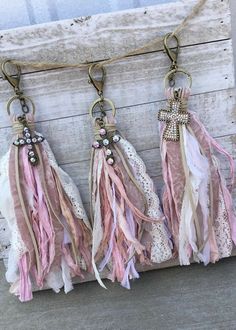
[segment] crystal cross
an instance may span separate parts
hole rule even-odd
[[[158,114],[158,120],[166,122],[166,126],[164,130],[163,137],[165,140],[172,141],[178,141],[179,139],[179,125],[188,124],[189,120],[189,113],[186,111],[181,111],[181,101],[177,99],[171,99],[169,102],[169,109],[167,110],[160,110]]]
[[[38,163],[38,158],[37,153],[34,146],[35,144],[40,143],[44,140],[44,137],[42,136],[36,135],[32,136],[29,127],[25,124],[27,123],[24,123],[23,132],[23,136],[14,141],[13,144],[14,145],[18,147],[25,146],[27,146],[28,150],[28,158],[31,164],[33,165],[37,165]]]

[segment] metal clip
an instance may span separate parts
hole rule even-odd
[[[21,70],[20,66],[16,65],[15,66],[17,70],[17,72],[15,75],[11,75],[7,73],[6,65],[9,63],[13,65],[12,60],[8,59],[4,61],[3,61],[1,65],[1,70],[3,75],[3,79],[6,79],[14,89],[16,93],[19,92],[20,88],[19,90],[20,82]]]
[[[31,103],[33,111],[34,114],[35,110],[35,107],[33,102],[30,97],[25,96],[23,92],[20,88],[21,69],[19,65],[13,63],[13,61],[9,59],[6,60],[1,63],[1,70],[3,77],[3,79],[7,80],[9,83],[13,88],[16,95],[10,98],[7,103],[7,109],[9,116],[10,114],[10,107],[13,101],[18,100],[19,100],[21,107],[21,109],[24,114],[29,113],[30,110],[28,105],[27,102]],[[7,72],[7,64],[11,65],[11,66],[15,67],[15,69],[16,73],[11,75]]]
[[[172,70],[176,65],[177,67],[177,62],[180,45],[179,47],[179,41],[178,37],[175,34],[169,33],[165,35],[164,40],[164,49],[165,51],[172,63]],[[172,48],[171,49],[168,45],[169,38],[170,40],[171,38],[175,39],[176,43],[176,46]]]
[[[189,88],[191,88],[192,84],[192,79],[191,75],[187,71],[183,69],[178,67],[177,62],[180,47],[178,38],[175,34],[171,33],[167,33],[169,34],[166,34],[163,41],[164,45],[164,50],[171,61],[172,63],[169,70],[166,75],[164,79],[164,84],[166,88],[166,83],[168,79],[169,82],[169,86],[174,88],[175,84],[175,77],[178,72],[187,76],[189,80]],[[176,44],[177,45],[171,48],[169,47],[168,43],[171,38],[175,40]]]
[[[98,68],[96,63],[90,66],[88,71],[89,79],[89,83],[91,83],[95,88],[96,89],[99,96],[102,96],[106,72],[105,73],[105,68],[103,66],[99,67]],[[97,70],[100,69],[102,74],[101,79],[95,79],[93,76],[93,71]]]

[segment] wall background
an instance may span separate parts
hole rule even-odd
[[[9,287],[4,278],[3,264],[0,260],[0,329],[9,330],[59,330],[83,329],[96,330],[132,329],[167,330],[214,330],[236,329],[235,313],[236,297],[235,274],[236,270],[236,258],[231,258],[209,266],[195,265],[143,273],[140,280],[135,282],[131,291],[122,289],[118,284],[107,283],[110,290],[103,290],[94,282],[76,286],[75,290],[66,296],[62,293],[57,296],[50,290],[36,293],[33,302],[29,304],[21,304],[8,293]],[[197,18],[183,36],[181,43],[185,47],[180,59],[194,75],[194,87],[196,96],[191,97],[191,107],[200,111],[201,117],[213,135],[218,137],[225,147],[236,156],[235,111],[236,90],[234,89],[231,38],[230,37],[229,12],[225,6],[228,0],[207,0],[213,3],[211,12]],[[88,107],[94,99],[94,91],[87,83],[87,78],[84,74],[80,75],[73,69],[63,70],[49,70],[41,72],[26,72],[24,79],[24,87],[27,94],[31,95],[40,111],[37,111],[38,120],[44,120],[43,124],[37,123],[39,130],[47,137],[64,169],[70,173],[84,191],[87,186],[87,172],[88,162],[84,162],[85,150],[89,150],[88,136],[90,129],[86,121]],[[156,122],[156,113],[164,104],[160,102],[163,98],[161,87],[163,76],[170,64],[160,51],[144,55],[113,65],[108,75],[107,94],[120,108],[118,122],[131,139],[144,159],[151,175],[157,177],[161,173],[160,166],[150,159],[160,153],[157,149]],[[48,54],[48,59],[71,58],[78,56],[78,42],[88,44],[83,55],[90,54],[92,48],[95,61],[98,55],[95,49],[98,38],[102,37],[107,47],[99,50],[102,59],[110,53],[109,35],[103,36],[101,23],[95,31],[94,40],[89,39],[85,28],[80,38],[76,40],[72,31],[82,31],[85,24],[71,26],[71,20],[61,26],[58,22],[53,29],[41,30],[37,27],[34,35],[31,29],[1,33],[1,56],[22,56],[26,58]],[[94,0],[99,6],[88,0],[83,2],[78,0],[58,1],[33,0],[28,2],[19,0],[0,0],[0,24],[2,29],[59,19],[75,17],[120,9],[157,4],[164,1],[106,1]],[[142,33],[138,28],[139,21],[132,16],[127,19],[126,29],[115,44],[116,49],[121,50],[144,41],[146,21],[141,21]],[[159,27],[165,33],[171,30],[182,16],[183,9],[177,13],[173,8],[168,15],[164,14],[152,21],[154,35]],[[7,114],[4,110],[1,115],[0,128],[1,154],[5,152],[11,135]],[[13,93],[7,82],[0,80],[0,108],[5,110],[5,102]],[[66,151],[58,140],[65,135],[65,127],[73,136],[71,141],[66,140]],[[78,141],[83,152],[78,157],[82,160],[79,166],[77,149],[69,147]],[[58,102],[71,118],[65,118],[65,113],[58,119]],[[153,128],[144,130],[140,116]],[[117,27],[126,25],[116,20],[113,24],[117,36]],[[236,2],[232,0],[232,13],[236,13]],[[151,100],[148,113],[145,103],[147,99]],[[133,132],[134,123],[140,123],[142,126],[135,125],[137,130]],[[81,143],[78,130],[84,138]],[[86,126],[79,129],[78,122]],[[120,86],[124,87],[120,98]],[[190,0],[183,0],[185,4],[189,4]],[[115,39],[111,30],[111,40]],[[145,145],[149,145],[148,150],[144,150]],[[68,164],[68,152],[70,156],[70,164]],[[151,32],[148,25],[148,37]],[[51,121],[45,121],[50,115]],[[225,136],[225,131],[232,136]],[[0,222],[0,236],[2,227]]]
[[[97,14],[100,13],[112,12],[126,9],[142,7],[163,3],[174,2],[177,0],[8,0],[10,1],[0,0],[0,29],[9,29],[17,27],[30,25],[53,21]]]
[[[73,18],[81,16],[86,16],[128,9],[148,6],[162,3],[175,2],[178,0],[98,0],[23,0],[8,0],[10,1],[0,0],[0,30],[43,23],[47,22]],[[236,67],[236,20],[232,20],[232,35],[234,51],[234,62]],[[236,0],[230,0],[231,8],[231,14],[234,18],[236,14]]]
[[[231,17],[232,33],[233,49],[234,57],[234,66],[236,69],[236,20],[234,19],[233,19],[236,15],[236,0],[230,0],[231,13]],[[234,70],[235,72],[235,78],[236,76],[236,70]]]

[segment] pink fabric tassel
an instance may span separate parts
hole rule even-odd
[[[26,301],[32,298],[31,280],[38,288],[42,288],[46,282],[48,276],[56,270],[60,273],[59,278],[62,277],[62,266],[65,270],[64,261],[70,269],[70,277],[78,275],[84,278],[84,271],[91,271],[91,234],[85,218],[80,218],[76,215],[72,202],[62,186],[61,180],[55,168],[51,166],[48,156],[48,146],[46,149],[43,140],[33,148],[39,160],[37,165],[32,165],[29,160],[27,145],[19,146],[17,145],[11,146],[9,168],[9,175],[11,191],[13,198],[17,225],[19,229],[22,239],[28,251],[26,257],[22,258],[19,264],[20,274],[20,301]],[[17,138],[24,138],[23,132],[25,127],[30,127],[31,135],[34,135],[33,128],[33,117],[28,114],[23,123],[19,121],[17,117],[13,117],[13,127],[17,126]],[[56,288],[58,284],[53,284]],[[63,239],[67,236],[66,240]]]
[[[217,169],[217,174],[219,179],[220,185],[220,187],[222,191],[226,208],[228,214],[228,218],[230,223],[231,231],[231,236],[233,240],[234,244],[236,244],[236,218],[235,214],[233,210],[233,204],[231,192],[234,186],[235,180],[235,174],[234,176],[235,170],[234,161],[231,155],[218,144],[216,140],[211,137],[197,117],[195,113],[192,114],[194,122],[198,125],[199,131],[199,136],[201,135],[205,136],[205,138],[208,144],[208,148],[210,148],[221,154],[226,157],[229,163],[230,175],[230,185],[227,187],[221,173],[219,169]]]
[[[32,166],[29,162],[26,150],[24,149],[22,152],[22,160],[24,168],[25,189],[27,189],[26,193],[32,201],[32,205],[30,205],[30,210],[32,222],[32,226],[35,234],[38,245],[40,256],[41,265],[42,265],[41,273],[37,279],[37,285],[42,288],[43,284],[43,280],[48,273],[53,262],[55,255],[55,234],[51,218],[50,218],[47,205],[46,204],[46,199],[42,187],[40,180],[39,175],[37,168]]]
[[[138,186],[133,178],[132,169],[123,157],[122,152],[118,145],[109,145],[108,153],[113,155],[114,163],[109,161],[106,148],[102,147],[96,149],[97,144],[94,142],[95,148],[93,159],[93,165],[91,169],[92,196],[93,224],[93,265],[96,277],[101,285],[105,287],[101,280],[99,273],[106,268],[109,270],[108,278],[113,281],[118,280],[125,288],[130,288],[129,279],[139,277],[135,267],[136,260],[139,262],[150,263],[150,244],[146,242],[142,242],[144,223],[152,223],[161,219],[152,219],[144,214],[146,200],[144,194]],[[113,117],[109,123],[106,117],[107,122],[104,129],[107,133],[107,139],[113,140],[114,135],[114,128],[111,128],[113,121]],[[115,136],[117,141],[120,139]],[[95,130],[97,129],[95,122]],[[99,265],[97,269],[96,263]]]
[[[178,89],[169,88],[166,93],[168,100],[168,110],[161,110],[159,114],[159,119],[165,122],[169,112],[175,111],[173,107],[174,102],[179,107],[179,100],[181,100],[179,111],[185,113],[189,113],[189,123],[177,125],[180,132],[180,139],[176,141],[169,137],[166,128],[170,121],[160,124],[161,138],[161,152],[164,183],[163,204],[164,212],[167,219],[169,228],[172,232],[174,244],[175,252],[179,254],[180,264],[189,264],[192,255],[197,261],[203,261],[205,265],[209,262],[215,262],[220,258],[230,256],[232,249],[232,240],[236,243],[236,222],[235,215],[233,211],[232,198],[230,193],[234,180],[234,162],[232,158],[208,133],[205,128],[194,113],[187,111],[187,102],[190,92],[188,89]],[[215,152],[219,152],[228,158],[231,176],[231,186],[227,187],[220,172]],[[179,96],[176,98],[176,90]]]

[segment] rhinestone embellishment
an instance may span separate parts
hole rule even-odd
[[[26,146],[28,150],[28,158],[29,162],[33,165],[37,165],[38,163],[38,158],[37,153],[34,146],[35,144],[40,143],[44,140],[44,137],[42,136],[34,135],[32,138],[31,132],[29,128],[25,119],[22,120],[22,117],[20,117],[19,120],[24,125],[23,132],[23,137],[21,137],[14,141],[13,144],[14,145],[18,147]]]
[[[167,110],[160,110],[158,114],[158,120],[161,121],[166,122],[166,126],[164,130],[163,137],[165,140],[170,141],[179,141],[179,125],[187,125],[189,122],[190,117],[188,112],[186,111],[181,110],[181,100],[177,99],[173,99],[169,100],[169,109]]]
[[[102,141],[104,146],[108,146],[110,142],[109,141],[107,138]]]
[[[109,130],[107,130],[103,121],[103,119],[99,119],[97,122],[100,126],[98,132],[100,136],[100,138],[99,139],[94,141],[92,145],[92,147],[96,149],[104,147],[106,148],[105,155],[106,153],[106,160],[109,165],[113,165],[115,162],[115,161],[112,149],[111,151],[112,144],[119,142],[120,138],[120,136],[115,132],[109,132]]]

